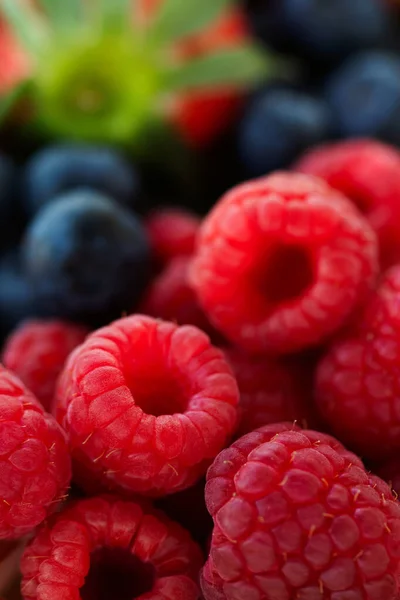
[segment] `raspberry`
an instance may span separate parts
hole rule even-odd
[[[63,498],[70,481],[70,461],[64,434],[52,417],[46,413],[36,399],[13,374],[0,365],[0,539],[17,539],[27,534],[45,519],[47,515],[57,507],[57,503]]]
[[[174,258],[178,256],[187,256],[192,254],[194,250],[196,236],[201,222],[199,217],[193,213],[180,208],[171,208],[158,209],[148,217],[145,224],[150,241],[153,254],[158,263],[162,265],[166,265]]]
[[[365,457],[373,459],[389,458],[400,450],[400,391],[398,374],[400,365],[400,315],[398,310],[400,299],[400,267],[392,267],[383,279],[379,288],[372,296],[355,330],[345,335],[332,346],[322,360],[317,369],[316,392],[316,400],[322,414],[332,430],[339,438]]]
[[[145,511],[140,505],[108,497],[98,497],[78,501],[40,529],[25,551],[21,561],[22,589],[25,600],[122,600],[198,600],[199,596],[196,581],[202,558],[200,550],[185,530],[165,517],[162,513]]]
[[[198,245],[191,271],[191,281],[210,320],[227,338],[251,353],[286,353],[320,343],[341,326],[361,302],[374,279],[377,269],[377,245],[375,235],[367,222],[347,199],[318,179],[300,174],[277,173],[271,176],[243,184],[228,192],[205,219],[200,231]]]
[[[67,358],[74,348],[83,342],[88,332],[83,328],[70,323],[54,320],[30,320],[21,324],[11,335],[5,345],[3,352],[3,360],[5,367],[15,373],[40,401],[46,410],[50,411],[55,391],[56,383]]]
[[[393,493],[397,498],[400,494],[400,464],[398,458],[394,458],[387,462],[374,469],[374,472],[385,481],[389,484],[393,491]]]
[[[235,349],[229,349],[225,353],[237,379],[240,394],[239,411],[239,425],[236,434],[240,436],[266,425],[287,421],[297,421],[301,424],[305,423],[309,424],[314,422],[314,412],[311,401],[312,395],[312,383],[311,370],[308,365],[292,363],[274,360],[262,357],[252,357]]]
[[[400,153],[393,147],[374,140],[362,139],[340,142],[323,146],[312,150],[302,158],[295,168],[299,171],[323,178],[332,187],[340,191],[353,201],[357,206],[367,217],[371,225],[377,233],[380,245],[381,262],[384,266],[388,266],[400,260],[400,181],[399,177],[400,165]]]
[[[177,325],[141,315],[135,315],[120,320],[91,334],[83,344],[72,353],[59,380],[57,417],[67,433],[76,467],[84,484],[91,478],[100,482],[103,488],[159,496],[179,491],[195,483],[205,471],[209,462],[223,447],[235,427],[237,416],[238,391],[235,379],[221,351],[211,345],[208,337],[195,327]]]
[[[197,297],[189,281],[189,269],[191,262],[191,258],[183,256],[174,257],[161,273],[152,283],[146,293],[141,305],[141,312],[159,318],[176,322],[180,325],[194,325],[206,332],[214,339],[219,340],[219,336],[208,320],[199,304]]]
[[[399,590],[400,572],[400,506],[394,499],[388,486],[380,479],[367,473],[360,460],[329,436],[312,431],[290,430],[289,426],[282,424],[263,428],[242,438],[218,456],[207,474],[206,500],[214,525],[210,555],[202,574],[203,592],[206,600],[394,600]]]

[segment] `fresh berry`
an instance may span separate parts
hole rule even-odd
[[[240,436],[246,434],[266,425],[284,422],[297,422],[301,425],[312,425],[314,419],[312,401],[312,380],[311,373],[304,373],[307,369],[306,365],[250,356],[235,349],[229,349],[224,352],[237,379],[240,394],[239,411],[239,423],[236,435]]]
[[[111,497],[97,497],[77,501],[43,526],[28,546],[21,560],[22,581],[21,588],[25,600],[112,600],[188,600],[198,600],[199,594],[196,582],[202,559],[200,550],[185,530],[159,512],[144,510],[141,505]]]
[[[243,184],[228,192],[206,218],[201,228],[196,253],[191,271],[191,281],[210,320],[228,339],[252,353],[287,353],[320,343],[341,326],[361,302],[374,279],[377,268],[377,238],[368,223],[347,199],[329,187],[320,179],[292,173],[277,173],[271,176]]]
[[[189,282],[189,271],[192,259],[185,256],[176,256],[165,268],[150,285],[140,306],[140,311],[144,314],[174,322],[180,325],[193,325],[206,332],[215,342],[220,341],[221,337],[211,325],[199,304],[196,294]]]
[[[340,191],[356,204],[360,211],[366,215],[373,229],[377,232],[379,241],[381,262],[384,266],[388,266],[400,260],[400,182],[399,174],[400,168],[400,153],[394,148],[374,140],[363,139],[352,140],[330,144],[313,149],[300,160],[295,167],[298,171],[323,178],[332,187]]]
[[[94,333],[70,356],[58,385],[57,418],[67,432],[74,461],[77,478],[86,488],[88,480],[100,482],[103,488],[153,496],[161,496],[184,489],[195,483],[205,471],[208,463],[224,445],[233,431],[237,417],[238,390],[234,377],[221,351],[211,345],[207,336],[195,327],[177,325],[140,315],[135,315],[120,320]]]
[[[42,207],[61,194],[81,188],[85,188],[102,193],[127,206],[135,206],[140,188],[139,176],[134,167],[115,149],[103,146],[97,146],[74,144],[62,144],[47,147],[32,156],[25,168],[23,183],[24,198],[27,211],[31,214],[36,212]]]
[[[27,390],[19,379],[4,368],[0,366],[0,539],[17,539],[29,533],[52,512],[63,498],[70,481],[70,460],[64,433],[52,417],[46,413],[31,392]]]
[[[267,43],[275,42],[279,47],[289,48],[297,54],[303,55],[310,60],[324,63],[335,62],[357,50],[384,45],[391,34],[391,27],[389,11],[382,0],[246,0],[249,5],[249,12],[254,31]]]
[[[375,294],[373,294],[356,329],[344,337],[330,348],[318,367],[316,387],[316,400],[323,416],[332,430],[338,437],[363,456],[374,459],[396,455],[400,449],[400,392],[398,375],[400,367],[400,267],[390,269]]]
[[[400,130],[398,126],[400,115],[400,57],[395,54],[373,51],[367,51],[358,55],[350,57],[333,75],[327,86],[327,99],[330,105],[338,134],[342,137],[375,137],[396,145],[400,145]]]
[[[54,396],[57,380],[69,355],[77,346],[83,342],[88,332],[85,328],[70,323],[53,320],[28,320],[20,325],[12,334],[7,341],[3,350],[3,363],[5,367],[16,374],[41,403],[46,410],[50,412]]]
[[[200,217],[184,209],[171,207],[157,210],[150,214],[145,222],[145,224],[150,241],[153,256],[158,263],[163,266],[168,264],[171,260],[178,256],[188,256],[194,252],[196,236],[201,222]]]
[[[10,90],[24,78],[30,70],[29,59],[28,55],[23,51],[16,41],[10,30],[2,19],[0,21],[0,50],[1,54],[0,69],[0,94],[4,94]]]
[[[266,427],[245,436],[219,455],[207,475],[206,498],[208,509],[215,520],[210,555],[202,574],[203,593],[206,600],[394,600],[399,590],[400,562],[400,507],[383,481],[367,472],[358,458],[347,451],[334,439],[314,431],[291,430],[285,425]]]
[[[374,472],[381,478],[388,483],[392,490],[394,495],[398,497],[400,494],[400,463],[398,458],[394,458],[380,465],[374,469]]]
[[[102,324],[130,309],[140,297],[149,275],[149,245],[145,231],[138,219],[126,209],[96,192],[77,190],[63,195],[39,212],[31,224],[25,237],[23,251],[24,266],[35,293],[46,315],[56,317]]]
[[[306,149],[322,141],[328,137],[331,123],[329,110],[323,100],[295,90],[273,87],[256,96],[254,100],[250,102],[245,111],[239,127],[238,138],[238,150],[245,172],[250,176],[259,176],[264,175],[276,169],[288,167],[296,157]]]

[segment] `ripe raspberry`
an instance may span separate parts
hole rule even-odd
[[[146,293],[141,305],[141,313],[175,322],[181,325],[194,325],[204,331],[214,339],[219,341],[219,336],[208,320],[199,304],[197,297],[189,281],[189,269],[191,262],[191,257],[177,256],[172,260],[152,283]]]
[[[21,567],[23,578],[21,587],[25,600],[132,600],[198,600],[199,594],[196,582],[202,559],[200,550],[183,528],[168,519],[161,513],[144,511],[140,505],[108,497],[98,497],[78,501],[42,527],[27,548],[22,558]]]
[[[378,459],[390,457],[400,451],[400,389],[399,384],[400,352],[400,267],[393,267],[386,275],[377,291],[372,296],[355,331],[349,333],[332,346],[318,366],[316,385],[316,400],[323,416],[334,433],[348,445],[367,458]]]
[[[91,334],[83,344],[72,353],[59,380],[57,418],[67,432],[77,472],[85,485],[90,478],[100,481],[102,488],[158,496],[179,491],[192,485],[205,471],[208,463],[222,448],[233,431],[237,417],[238,389],[231,371],[221,351],[211,345],[207,336],[195,327],[177,325],[141,315],[135,315],[120,320]]]
[[[40,401],[46,410],[50,411],[55,391],[56,383],[67,358],[74,348],[83,342],[88,332],[86,329],[70,323],[53,320],[30,320],[23,323],[11,335],[5,345],[3,352],[3,362],[6,368],[14,372]]]
[[[200,231],[198,246],[191,271],[191,279],[206,313],[214,325],[233,342],[253,353],[286,353],[319,343],[341,326],[363,299],[377,272],[377,246],[375,234],[366,221],[345,197],[332,190],[319,179],[298,174],[278,173],[271,176],[243,184],[228,192],[205,219]]]
[[[180,256],[189,256],[194,252],[196,236],[201,222],[199,217],[193,213],[180,208],[166,208],[157,210],[150,215],[145,223],[153,254],[157,262],[162,266],[166,265],[174,258]]]
[[[36,399],[13,374],[0,365],[0,539],[17,539],[27,534],[46,518],[49,513],[57,507],[57,502],[63,498],[70,481],[70,460],[64,434],[52,417],[46,413]]]
[[[252,357],[235,349],[228,349],[225,354],[236,376],[240,393],[239,412],[239,423],[236,435],[240,436],[266,425],[278,423],[285,421],[291,422],[298,421],[300,425],[305,424],[314,424],[314,412],[311,400],[312,396],[312,373],[309,365],[274,360],[262,357]]]
[[[363,139],[346,141],[327,145],[312,150],[302,158],[295,168],[301,172],[321,177],[332,187],[340,191],[356,204],[359,209],[366,215],[371,225],[378,235],[381,261],[384,266],[388,266],[400,260],[400,180],[399,176],[400,166],[400,154],[395,148],[374,140]]]
[[[215,522],[210,555],[201,577],[205,600],[393,600],[399,590],[400,572],[400,506],[394,499],[387,485],[377,477],[368,474],[358,458],[347,451],[332,437],[312,431],[291,430],[283,424],[263,428],[242,438],[218,456],[207,474],[206,502]]]

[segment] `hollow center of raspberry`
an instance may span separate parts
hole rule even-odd
[[[108,600],[112,599],[125,600],[131,600],[152,591],[156,577],[155,569],[152,564],[143,562],[127,550],[121,549],[106,549],[96,550],[91,556],[91,566],[84,585],[80,591],[82,600]]]
[[[257,281],[263,295],[267,299],[270,304],[280,304],[294,300],[302,296],[308,289],[312,285],[314,277],[312,261],[309,251],[305,247],[293,245],[277,244],[271,249],[263,266],[257,268]]]

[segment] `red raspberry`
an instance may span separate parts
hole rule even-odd
[[[385,481],[386,481],[393,491],[393,493],[397,498],[400,494],[400,462],[397,457],[385,463],[374,469],[374,472]]]
[[[206,313],[217,328],[233,342],[252,353],[286,353],[319,343],[342,326],[364,297],[374,279],[377,269],[377,248],[376,237],[367,222],[347,199],[331,189],[319,179],[298,174],[279,173],[238,186],[227,193],[211,212],[201,227],[198,246],[191,272],[191,279]]]
[[[214,339],[218,340],[219,336],[208,320],[199,304],[197,297],[189,281],[189,269],[191,262],[191,257],[179,256],[170,261],[162,272],[152,283],[146,293],[141,306],[141,311],[145,314],[175,322],[181,325],[194,325],[206,332]]]
[[[160,496],[187,488],[198,480],[205,471],[208,463],[222,448],[233,431],[237,417],[238,389],[231,371],[221,351],[211,345],[208,337],[195,327],[177,325],[136,314],[120,320],[92,334],[70,357],[59,381],[57,415],[59,421],[67,431],[74,460],[85,483],[91,476],[101,482],[103,488]]]
[[[356,330],[348,334],[332,346],[319,365],[317,372],[316,391],[316,400],[322,414],[332,430],[338,437],[365,457],[376,459],[395,455],[400,449],[400,390],[399,381],[400,359],[400,266],[391,269],[386,275],[377,291],[371,298]]]
[[[78,501],[41,528],[26,550],[21,560],[22,582],[21,587],[25,600],[112,600],[198,600],[199,594],[196,582],[202,559],[200,550],[185,530],[156,511],[144,511],[140,505],[108,497],[98,497]]]
[[[57,507],[57,502],[63,498],[70,481],[70,460],[64,434],[53,418],[45,412],[36,399],[13,374],[0,365],[0,539],[17,539],[27,534],[46,518],[49,513]]]
[[[400,505],[394,500],[388,487],[382,480],[367,473],[360,460],[329,436],[312,431],[290,430],[285,424],[263,428],[242,438],[218,456],[207,474],[206,502],[215,522],[210,555],[203,572],[203,592],[206,600],[394,600],[399,589],[400,573]]]
[[[14,372],[40,401],[46,410],[50,411],[51,406],[54,396],[57,379],[61,372],[67,358],[74,348],[83,342],[88,332],[86,329],[73,324],[54,320],[30,320],[21,324],[11,335],[7,341],[3,353],[3,362],[6,368]]]
[[[355,203],[358,207],[367,217],[371,225],[378,234],[380,245],[381,261],[385,267],[400,261],[400,153],[394,148],[374,140],[360,140],[346,141],[327,145],[312,150],[302,158],[295,168],[299,171],[323,178],[331,186],[344,194]]]
[[[236,376],[240,394],[238,436],[246,434],[260,427],[285,421],[298,421],[300,425],[314,423],[314,412],[311,400],[312,396],[312,377],[309,365],[279,361],[261,357],[252,357],[235,349],[225,351],[228,360]]]
[[[196,237],[201,221],[199,217],[193,213],[180,208],[171,208],[160,209],[150,214],[145,223],[154,257],[161,266],[168,264],[170,260],[178,256],[188,256],[192,254],[194,250]]]

